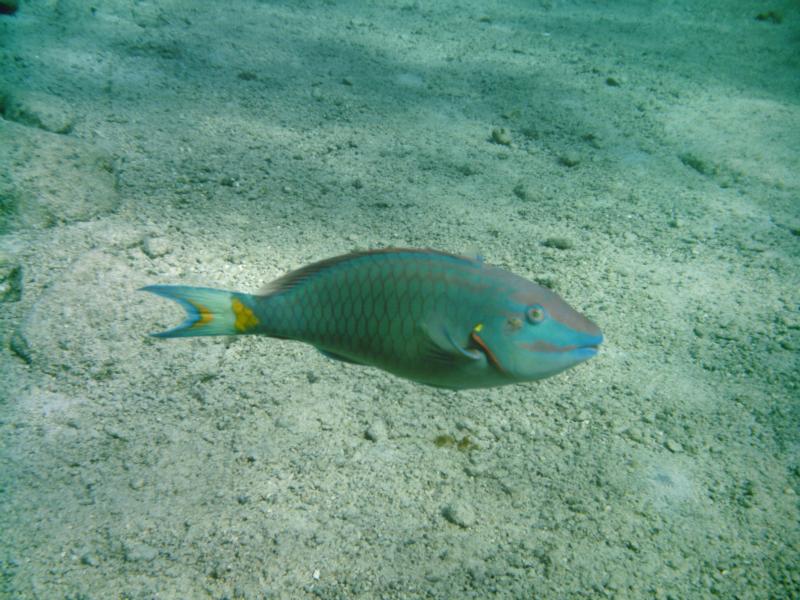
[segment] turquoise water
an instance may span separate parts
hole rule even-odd
[[[800,345],[798,10],[792,3],[592,2],[157,2],[24,2],[0,20],[0,598],[788,598],[800,596],[798,349]],[[373,369],[331,361],[303,344],[255,337],[154,341],[147,334],[179,323],[181,310],[135,290],[157,282],[254,291],[292,268],[354,250],[389,246],[426,247],[474,255],[552,288],[601,327],[606,339],[597,357],[549,380],[495,389],[454,392],[424,387]]]

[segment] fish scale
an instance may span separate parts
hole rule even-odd
[[[301,341],[313,345],[329,357],[353,363],[374,366],[417,382],[454,389],[492,386],[544,378],[592,357],[603,339],[599,329],[550,290],[482,261],[430,250],[411,249],[385,249],[335,257],[298,269],[270,283],[260,295],[184,286],[155,285],[142,288],[180,303],[187,312],[187,319],[176,328],[153,335],[160,337],[251,334]]]
[[[335,266],[300,285],[291,287],[280,294],[267,294],[260,302],[256,302],[256,312],[264,324],[258,333],[295,339],[307,342],[331,352],[356,356],[363,352],[375,357],[392,357],[396,359],[418,352],[413,334],[414,326],[420,316],[442,300],[441,294],[433,292],[432,280],[437,274],[433,267],[409,269],[403,263],[381,255],[362,257],[364,265],[352,264]],[[290,306],[293,319],[288,319],[282,309],[283,304]],[[392,337],[387,336],[390,323],[394,324]]]

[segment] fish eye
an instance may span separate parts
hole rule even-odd
[[[526,317],[529,323],[534,324],[539,324],[544,320],[545,316],[545,312],[542,306],[538,305],[533,305],[527,309],[526,313]]]

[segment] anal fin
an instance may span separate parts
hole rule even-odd
[[[344,362],[350,364],[363,365],[363,363],[357,361],[352,359],[330,351],[317,348],[318,351],[325,356],[330,359],[339,361]]]

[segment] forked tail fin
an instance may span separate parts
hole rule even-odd
[[[161,332],[150,334],[155,337],[165,338],[199,336],[230,335],[253,333],[259,324],[258,318],[254,315],[252,307],[252,297],[246,294],[210,288],[175,285],[150,285],[139,289],[174,300],[183,307],[187,315],[185,320],[177,327]]]

